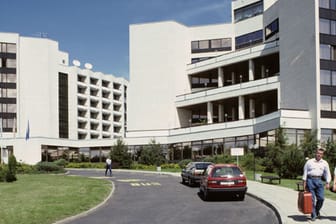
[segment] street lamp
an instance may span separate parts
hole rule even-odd
[[[253,151],[253,177],[255,182],[256,178],[256,151],[258,148],[258,144],[253,144],[252,146],[251,144],[249,148],[251,148],[249,149]]]

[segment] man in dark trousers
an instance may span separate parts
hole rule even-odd
[[[112,175],[112,160],[109,158],[107,158],[106,161],[106,165],[105,176],[107,176],[107,172],[109,171],[111,177]]]
[[[331,180],[331,176],[328,162],[322,159],[324,152],[324,148],[318,148],[315,154],[315,158],[309,159],[306,163],[304,167],[304,173],[302,178],[304,182],[304,189],[312,193],[312,200],[313,210],[311,214],[311,220],[314,221],[320,216],[320,210],[322,207],[324,200],[324,188],[323,184],[322,177],[324,177],[326,181],[326,189],[329,189],[329,184]],[[316,199],[316,204],[315,202]]]

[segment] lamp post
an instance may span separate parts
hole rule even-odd
[[[255,182],[256,178],[256,151],[258,147],[258,144],[253,144],[252,146],[251,144],[249,148],[251,148],[249,149],[253,151],[253,178]]]

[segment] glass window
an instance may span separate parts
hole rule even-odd
[[[332,129],[321,129],[321,142],[323,142],[325,143],[329,140],[327,139],[332,140],[332,136],[333,132]]]
[[[330,47],[331,47],[330,45],[320,44],[320,58],[323,59],[330,60],[331,58]]]
[[[331,20],[330,23],[330,34],[335,35],[336,35],[336,21],[335,20]]]
[[[8,58],[7,60],[6,67],[9,68],[16,68],[16,59],[12,59]]]
[[[16,89],[7,89],[7,97],[11,98],[15,98],[16,96]]]
[[[211,40],[211,48],[220,48],[221,46],[221,40],[219,39],[213,39],[215,40]]]
[[[278,19],[275,20],[270,24],[266,26],[265,31],[265,39],[267,39],[274,35],[274,34],[278,33],[279,29]]]
[[[331,111],[331,96],[329,96],[321,95],[321,102],[320,109],[324,111]]]
[[[336,86],[336,71],[332,71],[331,79],[332,81],[332,86]]]
[[[199,44],[198,43],[200,42],[196,41],[192,41],[191,44],[191,48],[194,49],[199,49]]]
[[[245,19],[258,15],[263,13],[263,1],[259,1],[259,2],[254,3],[250,5],[237,9],[234,12],[234,18],[235,22],[238,22]]]
[[[326,34],[330,34],[330,20],[321,18],[319,19],[320,33]]]
[[[16,53],[16,44],[12,44],[8,43],[7,46],[7,52],[10,53]]]
[[[209,47],[209,41],[207,40],[203,40],[199,41],[199,48],[202,49],[208,49]]]
[[[7,104],[7,112],[12,113],[16,113],[17,112],[16,109],[16,104]]]
[[[330,72],[331,74],[330,70],[320,70],[320,84],[323,85],[331,85],[331,77]]]
[[[332,97],[332,111],[336,111],[336,97]]]
[[[319,0],[319,7],[322,8],[330,8],[329,0]]]

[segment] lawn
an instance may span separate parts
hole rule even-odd
[[[72,215],[80,213],[89,209],[100,203],[108,196],[111,191],[111,182],[100,179],[94,179],[75,176],[56,175],[46,174],[36,174],[34,175],[17,175],[18,180],[11,183],[0,183],[0,224],[49,224]]]

